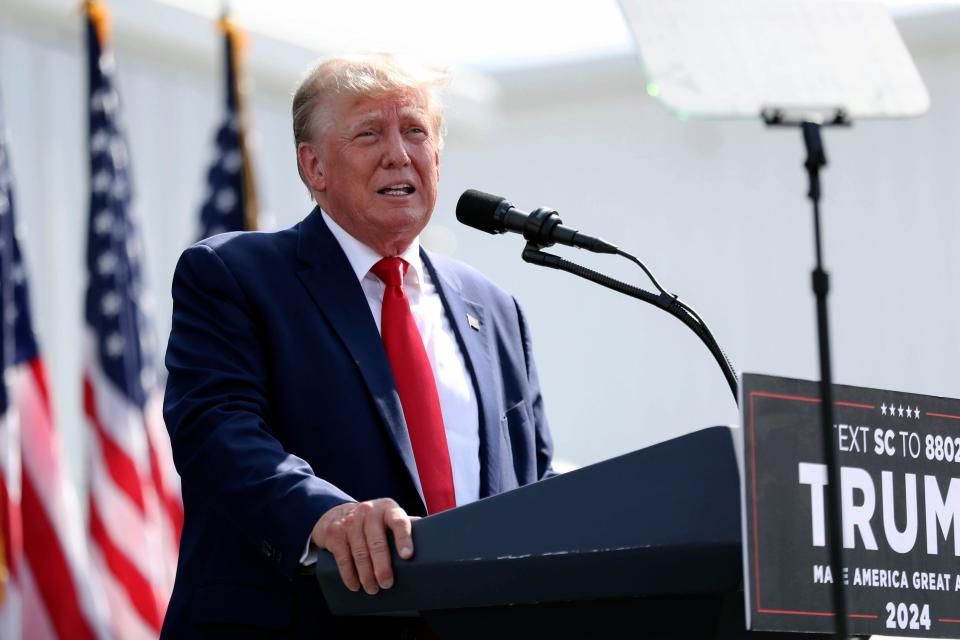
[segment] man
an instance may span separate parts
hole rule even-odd
[[[296,226],[273,233],[238,233],[216,236],[187,249],[178,263],[173,284],[173,321],[166,362],[169,373],[164,412],[183,489],[185,519],[177,578],[164,626],[164,637],[333,637],[360,630],[364,623],[330,618],[309,568],[314,553],[332,552],[346,588],[373,593],[393,586],[388,530],[402,559],[414,556],[411,520],[537,480],[549,472],[552,448],[525,321],[514,299],[462,264],[421,251],[417,240],[436,204],[443,122],[436,94],[442,76],[432,69],[406,65],[388,54],[335,58],[315,67],[297,90],[292,106],[299,173],[319,206]],[[403,624],[379,623],[376,632],[386,638]]]

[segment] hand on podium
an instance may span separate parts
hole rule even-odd
[[[311,540],[319,549],[325,549],[334,555],[343,584],[352,591],[358,591],[362,585],[365,592],[372,595],[377,593],[380,588],[387,589],[393,586],[393,575],[390,551],[386,533],[388,529],[392,532],[399,556],[404,559],[413,557],[412,522],[419,517],[409,515],[391,498],[381,498],[363,502],[342,504],[327,511],[316,523],[311,534]]]

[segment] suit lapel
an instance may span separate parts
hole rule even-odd
[[[299,278],[329,322],[353,358],[387,430],[391,441],[399,454],[424,504],[423,493],[416,467],[413,452],[391,368],[363,291],[340,246],[323,221],[318,207],[300,223],[297,256],[304,266],[298,273]]]
[[[500,417],[497,401],[497,385],[493,374],[491,326],[483,306],[464,297],[461,283],[454,274],[438,271],[425,251],[421,250],[421,256],[441,298],[473,382],[478,402],[480,433],[480,465],[481,473],[480,498],[498,493],[500,489]]]

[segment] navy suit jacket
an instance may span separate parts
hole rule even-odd
[[[215,628],[230,636],[279,637],[315,634],[341,623],[330,619],[314,579],[303,574],[299,561],[314,524],[327,509],[347,501],[392,497],[410,514],[426,515],[410,441],[388,359],[362,289],[340,247],[316,209],[298,225],[282,231],[223,234],[198,243],[184,252],[174,273],[172,326],[166,358],[168,379],[163,410],[182,484],[185,514],[176,582],[164,625],[165,638],[213,637]],[[479,408],[480,498],[536,481],[549,472],[552,448],[526,322],[515,300],[472,269],[453,260],[422,252],[424,263],[438,291],[473,380]]]

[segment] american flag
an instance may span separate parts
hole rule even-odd
[[[32,328],[28,285],[16,231],[11,172],[5,131],[0,120],[0,313],[3,380],[0,384],[0,515],[7,581],[5,597],[0,605],[0,637],[12,640],[69,638],[88,639],[108,637],[105,613],[106,602],[91,569],[79,503],[64,462],[58,431],[54,428],[44,366]]]
[[[115,87],[113,57],[106,44],[107,32],[106,9],[100,2],[86,2],[89,85],[90,213],[87,253],[88,283],[85,300],[84,409],[89,424],[90,486],[89,526],[94,560],[99,566],[110,605],[110,616],[115,635],[123,639],[157,638],[172,585],[183,514],[179,493],[179,481],[173,468],[168,437],[162,422],[160,391],[152,330],[146,314],[150,307],[143,286],[142,249],[131,208],[132,200],[128,150],[119,118],[119,97]]]
[[[207,191],[201,211],[200,222],[200,239],[228,231],[251,230],[256,228],[256,206],[251,165],[247,154],[240,86],[240,57],[243,46],[243,37],[238,27],[225,17],[220,21],[219,25],[224,34],[225,58],[225,111],[223,120],[216,133],[214,158],[207,172]]]

